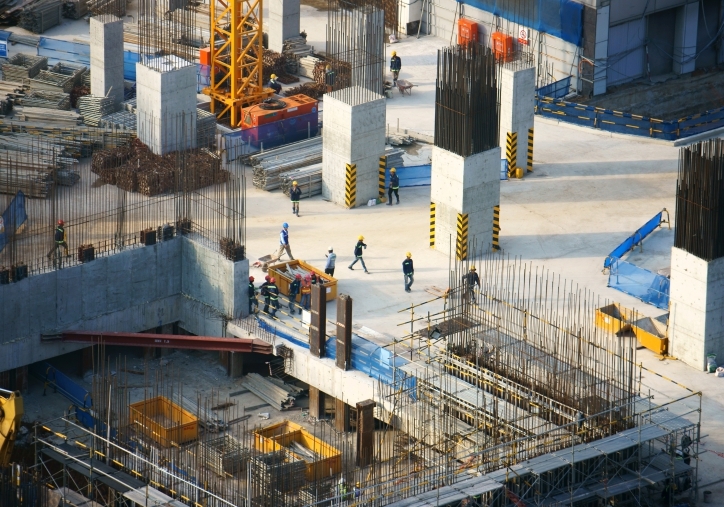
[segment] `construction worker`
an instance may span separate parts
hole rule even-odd
[[[275,277],[271,277],[269,283],[267,287],[267,293],[269,294],[271,310],[270,316],[274,318],[276,312],[279,308],[279,304],[278,300],[279,292],[278,288],[275,283]]]
[[[254,283],[254,277],[250,275],[249,280],[248,292],[249,306],[249,315],[253,314],[252,313],[252,305],[256,305],[256,312],[253,313],[258,313],[259,309],[259,305],[258,301],[256,297],[257,292]]]
[[[388,190],[388,201],[387,205],[393,205],[392,199],[393,191],[396,197],[397,204],[399,204],[399,195],[398,191],[399,187],[399,178],[396,172],[396,168],[390,168],[390,182]]]
[[[277,95],[281,93],[282,88],[281,84],[277,81],[277,77],[276,74],[271,74],[269,83],[268,84],[269,88],[272,88]]]
[[[293,180],[292,185],[290,192],[290,197],[292,204],[293,213],[299,218],[299,203],[301,196],[301,190],[298,186],[298,182]]]
[[[469,273],[463,276],[464,289],[469,297],[472,303],[476,303],[474,288],[480,286],[480,280],[474,265],[470,267]]]
[[[327,259],[325,267],[325,274],[332,276],[334,276],[335,267],[336,259],[336,255],[333,251],[333,246],[329,246],[328,253],[324,255]]]
[[[367,245],[363,242],[364,238],[362,235],[359,235],[357,243],[354,250],[355,260],[347,267],[351,270],[353,270],[353,266],[359,261],[361,262],[365,273],[370,274],[366,267],[365,263],[363,259],[363,249],[366,249]]]
[[[335,82],[335,74],[330,64],[327,64],[325,68],[325,76],[326,92],[328,93],[332,92]]]
[[[393,84],[396,85],[401,67],[401,59],[397,55],[396,51],[392,51],[391,55],[390,64],[390,70],[392,74],[393,78]]]
[[[402,263],[403,272],[406,292],[411,292],[411,287],[414,282],[414,271],[413,262],[411,258],[411,252],[406,252],[406,259]]]
[[[306,275],[303,280],[301,287],[301,296],[300,305],[304,310],[309,311],[311,298],[311,277],[308,275]]]
[[[56,227],[54,233],[54,245],[48,253],[46,257],[50,258],[58,248],[62,247],[64,248],[66,257],[69,256],[69,250],[67,242],[67,236],[64,225],[64,221],[62,219],[58,219]]]
[[[282,229],[280,233],[280,245],[279,249],[277,253],[277,259],[280,259],[284,252],[286,251],[290,258],[290,260],[294,260],[291,251],[289,242],[288,227],[288,223],[284,222],[282,226]]]
[[[264,299],[264,303],[263,313],[269,313],[270,296],[267,289],[271,279],[268,274],[265,278],[265,282],[260,286],[259,290],[260,294]]]
[[[302,278],[300,274],[297,274],[292,282],[289,287],[289,295],[288,293],[289,300],[289,304],[288,306],[291,314],[295,314],[295,304],[296,298],[300,291]]]

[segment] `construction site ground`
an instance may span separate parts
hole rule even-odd
[[[607,287],[607,276],[602,273],[604,258],[620,243],[663,208],[670,210],[673,224],[678,147],[635,137],[605,135],[536,118],[534,172],[521,180],[501,181],[501,255],[519,256],[537,269],[547,269],[600,295],[602,305],[616,301],[651,318],[664,312]],[[450,255],[429,248],[429,187],[401,188],[401,205],[365,207],[348,210],[317,197],[302,200],[300,217],[292,216],[290,200],[280,192],[265,192],[247,185],[247,256],[252,260],[276,251],[282,222],[288,222],[292,255],[323,269],[327,247],[333,246],[338,255],[336,273],[339,293],[349,294],[354,300],[354,330],[369,339],[383,345],[408,333],[410,312],[401,310],[434,298],[449,285]],[[660,403],[690,394],[682,385],[695,392],[703,391],[702,450],[699,466],[700,490],[712,491],[714,500],[724,498],[724,379],[701,372],[671,358],[663,360],[647,350],[639,350],[639,362],[660,375],[644,371],[642,381]],[[415,83],[411,96],[395,94],[387,106],[387,122],[391,131],[409,129],[430,135],[434,130],[434,93],[437,50],[450,41],[425,36],[405,39],[387,50],[396,49],[403,61],[400,77]],[[218,388],[222,395],[238,390],[237,379],[228,379],[216,365],[215,354],[192,355],[178,352],[170,356],[188,366],[184,390]],[[666,269],[674,234],[667,229],[658,231],[644,247],[641,261],[650,269]],[[324,9],[302,5],[302,27],[309,35],[309,43],[322,50],[326,19]],[[87,23],[67,21],[44,35],[69,39],[87,37]],[[35,406],[50,407],[39,383],[32,381],[26,409],[30,418],[42,418]],[[355,242],[361,233],[368,246],[363,255],[371,274],[365,274],[357,265],[354,271],[347,270]],[[409,250],[415,263],[415,282],[409,294],[404,291],[401,263]],[[443,309],[440,300],[416,309],[416,316]],[[69,404],[56,395],[62,401],[54,402],[55,417]],[[330,301],[327,308],[328,317],[333,320],[337,305]],[[283,314],[278,325],[298,325]],[[250,272],[260,281],[265,273],[253,267]],[[263,402],[246,401],[246,394],[237,401],[255,406]],[[34,52],[34,48],[15,46],[14,51]],[[692,408],[699,407],[695,396],[689,399]],[[410,149],[430,153],[418,145]],[[681,81],[671,84],[681,92]],[[206,372],[194,376],[192,368]],[[272,415],[283,419],[288,413]]]

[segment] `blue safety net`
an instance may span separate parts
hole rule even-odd
[[[583,5],[571,0],[528,0],[524,2],[511,2],[507,0],[458,0],[458,2],[492,13],[521,26],[532,28],[540,32],[546,33],[576,45],[580,47],[582,38]]]
[[[431,165],[412,166],[396,166],[395,168],[400,181],[400,187],[404,187],[427,186],[431,185]],[[388,168],[385,178],[385,188],[389,188],[390,173]]]
[[[19,190],[6,209],[0,217],[0,252],[2,251],[23,224],[27,219],[26,207],[26,199],[25,194]]]
[[[629,251],[638,245],[662,223],[662,219],[663,211],[656,215],[619,245],[607,256],[604,262],[604,269],[611,267],[612,263],[624,256]]]
[[[657,274],[619,259],[615,259],[611,264],[609,274],[608,286],[635,297],[646,303],[653,305],[660,309],[667,310],[669,306],[669,300],[670,280],[665,276]]]

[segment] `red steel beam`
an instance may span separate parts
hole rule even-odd
[[[62,333],[61,340],[67,342],[114,345],[185,349],[219,351],[272,354],[273,350],[272,345],[260,340],[244,338],[227,338],[203,336],[187,336],[160,334],[78,331],[66,331]]]

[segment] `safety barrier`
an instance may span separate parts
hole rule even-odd
[[[45,362],[32,364],[29,372],[44,382],[45,388],[53,386],[54,391],[59,392],[74,404],[85,409],[89,409],[93,406],[90,394],[87,390],[80,386],[64,374],[51,365]]]
[[[21,191],[18,191],[4,212],[0,216],[0,253],[9,241],[27,220],[27,215],[25,206],[26,200],[25,194]]]
[[[610,268],[613,263],[635,247],[641,245],[642,241],[657,228],[662,224],[667,223],[671,229],[669,211],[664,208],[645,224],[614,249],[606,258],[604,262],[604,271]],[[666,217],[664,220],[664,213]]]
[[[609,275],[608,286],[637,298],[646,303],[653,305],[662,310],[668,310],[669,302],[670,280],[665,276],[657,274],[629,263],[620,259],[615,259],[612,263],[609,270]]]
[[[545,86],[536,89],[537,95],[554,99],[558,99],[566,96],[570,91],[571,76],[565,78]]]
[[[396,167],[396,172],[400,183],[399,187],[406,187],[427,186],[431,185],[431,164],[426,165],[412,166],[404,166]],[[384,181],[385,188],[389,188],[389,171],[387,171]]]
[[[611,132],[641,136],[672,141],[694,135],[724,126],[724,107],[689,116],[676,120],[663,120],[565,101],[537,94],[535,98],[535,113],[545,117],[553,118],[558,120]]]

